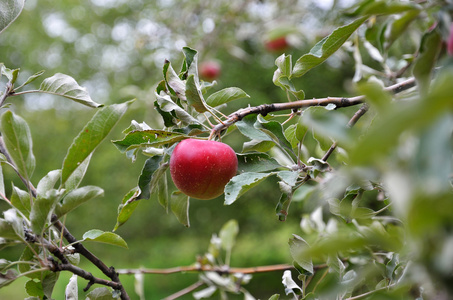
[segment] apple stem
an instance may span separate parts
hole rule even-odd
[[[208,140],[212,140],[215,135],[217,135],[219,137],[219,141],[221,139],[220,134],[220,133],[214,130],[211,130],[211,132],[209,136]]]

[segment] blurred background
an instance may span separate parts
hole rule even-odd
[[[233,103],[228,113],[245,106],[287,101],[287,95],[272,82],[275,59],[283,53],[292,54],[295,59],[307,52],[320,39],[331,32],[331,24],[347,23],[339,13],[354,1],[237,0],[202,1],[198,0],[80,0],[43,1],[28,0],[21,15],[0,37],[0,59],[9,69],[21,68],[20,81],[41,70],[46,70],[43,79],[59,72],[70,75],[89,91],[94,101],[107,104],[117,103],[136,98],[129,111],[94,155],[83,184],[97,185],[105,190],[105,196],[82,205],[67,217],[66,226],[79,239],[86,231],[95,228],[110,232],[116,223],[117,209],[124,195],[136,185],[145,157],[140,157],[134,164],[118,151],[109,140],[122,139],[121,131],[133,121],[145,122],[154,128],[162,128],[160,116],[153,110],[154,88],[161,79],[164,60],[169,59],[176,70],[183,60],[182,47],[187,46],[199,51],[199,62],[215,61],[220,64],[221,71],[214,90],[232,86],[240,87],[252,97]],[[231,266],[244,267],[285,263],[292,263],[287,244],[291,234],[300,232],[299,222],[304,209],[295,203],[286,222],[279,222],[275,214],[275,207],[280,196],[276,182],[269,178],[267,184],[249,192],[231,206],[224,206],[221,198],[211,201],[192,200],[190,204],[191,228],[184,228],[154,200],[142,201],[130,220],[116,232],[128,242],[129,250],[93,243],[86,246],[107,264],[120,268],[167,268],[191,264],[206,251],[212,234],[218,232],[224,223],[233,218],[238,221],[240,230],[237,243],[233,250]],[[32,179],[34,184],[49,171],[59,168],[73,139],[95,112],[65,99],[46,95],[31,95],[9,98],[13,109],[27,121],[32,131],[37,167]],[[348,80],[354,75],[353,60],[348,52],[339,52],[314,71],[295,82],[306,93],[306,98],[348,95]],[[160,299],[184,288],[197,280],[197,274],[176,274],[172,275],[145,275],[146,299]],[[275,293],[284,294],[280,272],[255,275],[246,287],[255,297],[265,299]],[[3,299],[22,299],[26,296],[23,288],[24,278],[1,290]],[[54,299],[62,299],[70,274],[62,273],[54,294]],[[22,250],[18,247],[0,250],[0,257],[15,259]],[[123,274],[122,279],[132,298],[138,297],[133,291],[134,276]],[[242,147],[240,136],[232,135],[225,141],[239,153]],[[14,180],[14,185],[24,188],[11,172],[4,181]],[[276,46],[268,42],[284,37],[285,43]],[[82,260],[81,266],[102,277]],[[79,279],[79,289],[85,287],[86,281]],[[33,83],[37,89],[41,79]],[[1,211],[7,206],[0,202]]]

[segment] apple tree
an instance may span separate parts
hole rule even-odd
[[[59,274],[64,271],[74,274],[66,288],[66,299],[78,298],[77,276],[86,280],[85,292],[96,285],[85,297],[89,299],[129,299],[131,292],[126,290],[120,279],[135,274],[137,282],[135,291],[141,298],[152,297],[141,292],[142,277],[149,273],[198,272],[199,280],[192,285],[168,297],[172,300],[190,293],[197,299],[240,294],[246,299],[255,299],[253,290],[247,290],[247,284],[258,272],[282,272],[282,290],[266,296],[270,299],[289,297],[296,299],[447,299],[452,295],[453,247],[452,147],[453,116],[452,111],[453,54],[452,7],[448,1],[359,1],[341,14],[341,23],[313,45],[310,51],[298,57],[282,54],[275,58],[273,82],[284,100],[263,99],[258,106],[248,106],[249,93],[240,87],[217,88],[213,77],[202,77],[198,50],[185,46],[181,50],[182,64],[178,67],[167,59],[163,65],[162,79],[156,84],[152,104],[160,119],[160,127],[154,127],[135,119],[112,144],[132,161],[143,155],[147,158],[135,185],[120,199],[115,227],[112,231],[90,230],[78,239],[65,226],[64,218],[77,207],[104,193],[100,186],[80,186],[94,151],[134,101],[103,106],[92,100],[88,92],[71,76],[59,73],[42,80],[38,89],[28,89],[29,84],[43,77],[39,71],[23,82],[17,82],[20,70],[1,65],[1,168],[12,168],[25,188],[14,186],[7,196],[2,176],[0,196],[9,206],[0,220],[1,246],[26,245],[15,261],[1,259],[0,288],[21,277],[29,277],[25,287],[31,299],[50,299]],[[230,260],[239,228],[238,221],[230,220],[212,238],[207,252],[191,265],[170,269],[117,269],[109,267],[85,246],[89,241],[127,247],[126,241],[115,232],[120,226],[126,226],[141,202],[154,198],[184,226],[190,227],[190,203],[198,198],[210,198],[224,194],[215,200],[240,207],[247,199],[248,191],[269,184],[269,178],[277,179],[274,187],[281,196],[274,201],[275,219],[280,221],[303,216],[287,246],[293,261],[270,266],[231,267]],[[7,107],[14,98],[29,93],[45,93],[98,110],[74,139],[59,169],[50,171],[35,184],[30,179],[36,166],[31,133],[26,121]],[[348,96],[327,95],[328,82],[318,82],[326,87],[326,96],[311,99],[298,87],[306,74],[316,72],[316,67],[341,55],[351,57],[355,64],[354,74],[346,88]],[[7,1],[8,6],[1,7],[0,33],[19,16],[24,1]],[[88,260],[103,273],[102,278],[77,266],[80,258]],[[245,140],[234,156],[226,141]],[[233,103],[242,108],[231,109]]]

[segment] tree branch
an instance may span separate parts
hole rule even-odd
[[[55,261],[51,256],[49,259],[51,262],[50,270],[55,272],[64,271],[68,271],[81,277],[89,281],[87,285],[83,290],[86,292],[93,284],[100,284],[106,286],[112,287],[114,289],[119,290],[123,289],[121,283],[116,282],[103,279],[95,277],[91,273],[84,270],[70,263],[59,263]]]
[[[116,283],[117,288],[121,293],[121,299],[126,300],[130,299],[128,295],[120,281],[118,274],[114,268],[115,267],[108,267],[98,258],[81,244],[77,240],[66,228],[58,219],[57,215],[52,215],[52,222],[56,228],[60,231],[68,242],[74,246],[75,251],[85,257],[114,282]]]
[[[83,289],[86,291],[94,284],[99,284],[111,287],[118,290],[121,290],[121,283],[116,282],[103,279],[95,277],[91,273],[84,270],[74,265],[72,265],[64,255],[63,251],[58,247],[50,242],[46,239],[42,237],[39,237],[32,233],[28,230],[25,230],[25,237],[27,241],[34,243],[40,243],[52,254],[62,262],[59,263],[51,256],[46,259],[50,262],[49,269],[54,272],[68,271],[81,277],[89,281],[88,285]]]
[[[241,120],[246,116],[250,114],[257,114],[266,115],[271,112],[286,110],[305,108],[313,106],[326,106],[330,104],[334,104],[338,108],[357,105],[363,103],[365,99],[365,95],[362,95],[349,98],[335,97],[322,98],[307,100],[301,100],[292,102],[280,103],[265,104],[253,107],[243,108],[229,115],[227,119],[213,127],[211,134],[213,136],[219,133],[235,123]],[[384,88],[385,91],[397,94],[416,85],[415,78],[411,78],[409,79],[394,85]]]
[[[215,272],[221,275],[226,274],[231,274],[235,273],[248,274],[268,272],[287,270],[293,268],[293,266],[288,264],[278,264],[280,265],[259,266],[255,267],[239,268],[231,268],[227,266],[222,267],[214,266],[183,266],[171,268],[161,269],[148,268],[132,269],[121,269],[117,270],[118,273],[127,275],[136,274],[164,274],[164,275],[177,273],[188,272]]]

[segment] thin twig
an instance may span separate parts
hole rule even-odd
[[[255,267],[237,268],[230,268],[227,266],[223,267],[209,266],[183,266],[171,268],[161,269],[148,268],[132,269],[119,269],[116,271],[120,274],[130,275],[135,274],[170,274],[186,272],[215,272],[221,274],[235,274],[233,273],[249,274],[269,272],[279,271],[291,269],[294,267],[288,264],[277,264],[279,265],[259,266]]]
[[[164,300],[173,300],[178,298],[193,291],[204,284],[204,282],[203,281],[199,281],[195,283],[173,294],[163,299]]]
[[[351,297],[350,297],[344,300],[355,300],[363,298],[379,291],[386,290],[391,288],[395,286],[396,286],[397,283],[394,283],[387,286],[376,289],[362,294]]]

